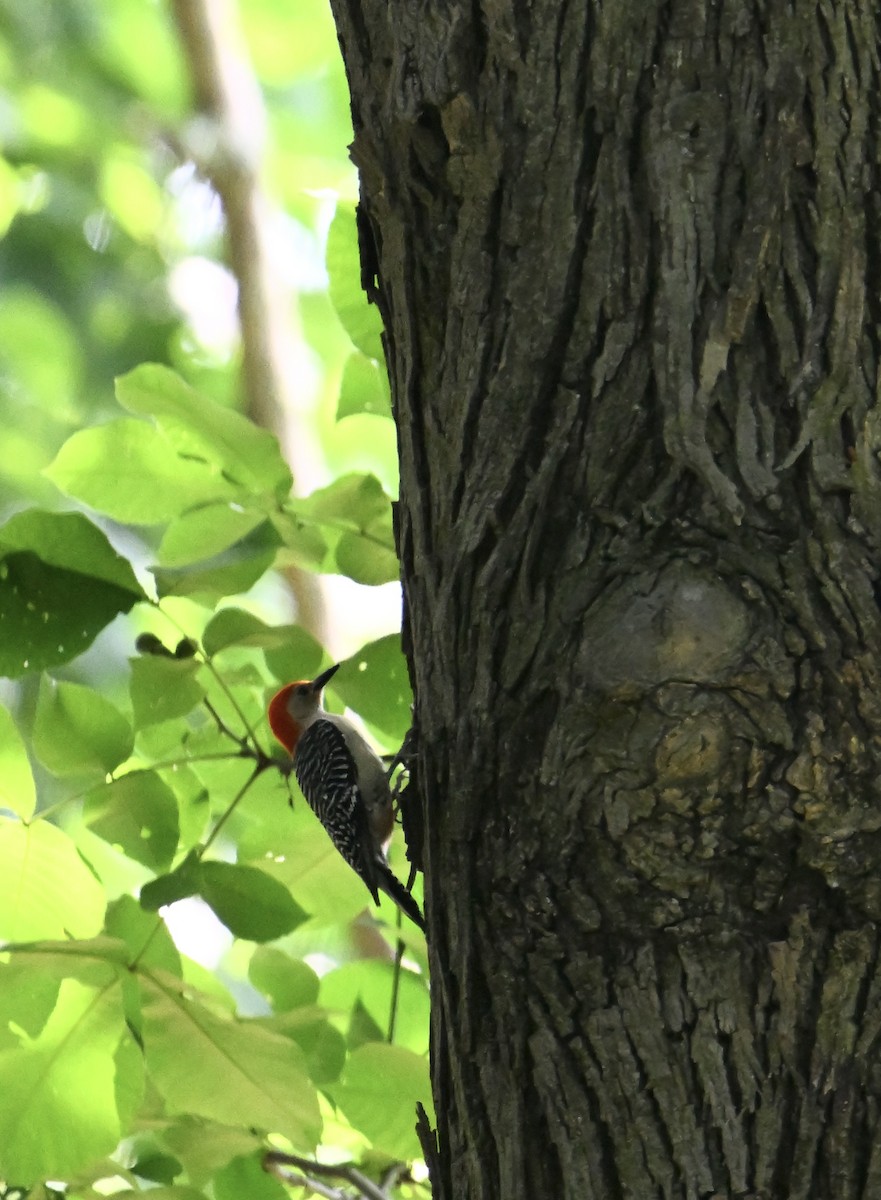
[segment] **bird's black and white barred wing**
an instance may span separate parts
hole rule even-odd
[[[357,767],[340,729],[329,721],[319,719],[310,725],[298,741],[294,758],[294,771],[303,794],[342,857],[365,882],[374,899],[378,903],[377,863],[369,828],[366,807],[357,782]]]

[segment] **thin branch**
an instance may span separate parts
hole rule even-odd
[[[255,765],[254,769],[222,815],[201,847],[199,857],[201,858],[217,837],[219,833],[241,800],[264,769],[272,763],[267,759],[262,763],[258,761]]]
[[[239,750],[242,755],[254,757],[254,752],[249,745],[247,736],[241,737],[233,732],[224,722],[211,702],[205,697],[203,703],[218,727],[219,732],[233,741],[239,746]]]
[[[292,1166],[312,1177],[318,1176],[326,1178],[343,1180],[357,1189],[365,1200],[390,1200],[389,1194],[350,1164],[329,1165],[295,1155],[276,1151],[269,1151],[264,1155],[263,1162],[264,1170],[275,1174],[278,1167]]]
[[[405,949],[405,945],[399,936],[397,940],[393,968],[393,979],[387,1040],[390,1045],[394,1040],[400,989],[400,982],[402,967],[402,961]],[[399,932],[402,924],[402,914],[400,909],[397,909],[397,928]]]
[[[347,1193],[332,1187],[314,1178],[288,1171],[280,1166],[271,1166],[266,1169],[283,1182],[290,1186],[307,1188],[328,1200],[349,1200]]]

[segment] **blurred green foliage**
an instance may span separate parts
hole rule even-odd
[[[249,0],[239,8],[246,52],[265,106],[268,132],[263,173],[274,237],[289,280],[291,356],[303,369],[298,432],[317,446],[318,470],[309,495],[296,488],[276,438],[244,413],[222,205],[189,153],[206,131],[192,108],[193,82],[167,6],[154,0],[0,0],[0,680],[0,1158],[0,1180],[24,1188],[61,1180],[72,1198],[151,1189],[152,1197],[284,1196],[285,1186],[259,1168],[266,1147],[359,1162],[374,1178],[390,1161],[419,1159],[414,1104],[430,1105],[427,1066],[428,989],[424,938],[384,898],[376,916],[363,885],[338,856],[295,788],[265,725],[266,700],[283,681],[313,675],[329,657],[313,630],[300,626],[280,582],[291,569],[379,584],[397,578],[389,501],[395,487],[394,436],[377,319],[359,289],[347,93],[332,22],[324,0]],[[396,751],[409,725],[411,694],[396,635],[366,643],[345,662],[326,697],[332,708],[357,710],[382,751]],[[426,1190],[405,1173],[394,1194],[409,1198]],[[393,958],[399,936],[407,946],[402,979],[396,980]],[[394,1040],[387,1038],[394,990],[399,994]],[[400,844],[391,861],[406,876]]]

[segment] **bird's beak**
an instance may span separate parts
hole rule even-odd
[[[316,694],[320,693],[339,668],[340,664],[335,664],[326,670],[313,680],[310,685],[310,690]]]

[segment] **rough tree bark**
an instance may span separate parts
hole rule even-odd
[[[471,6],[431,0],[332,0],[352,91],[365,283],[383,313],[401,451],[400,543],[420,741],[433,992],[433,1075],[440,1152],[433,1193],[443,1199],[881,1196],[881,783],[878,581],[881,537],[881,412],[876,401],[881,335],[878,6],[868,0],[484,0]]]

